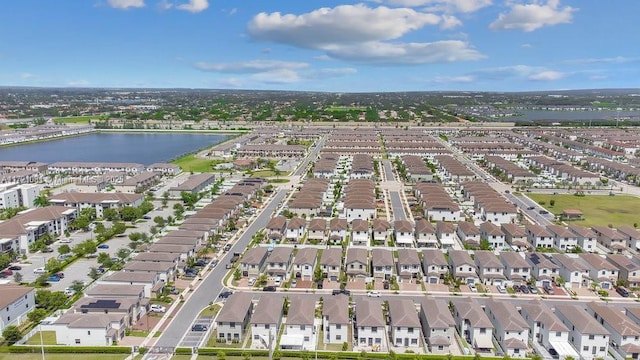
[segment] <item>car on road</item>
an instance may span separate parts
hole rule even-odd
[[[535,206],[530,206],[526,209],[529,210],[534,210],[535,208]]]
[[[167,312],[166,311],[166,307],[158,304],[151,304],[150,307],[150,311],[161,313]]]
[[[274,286],[265,286],[262,290],[262,291],[269,292],[274,292],[276,291],[276,287]]]
[[[99,249],[109,249],[109,245],[105,244],[101,244],[96,247]]]
[[[54,252],[54,249],[52,247],[48,247],[46,248],[41,250],[41,252],[45,253],[49,253]]]
[[[43,267],[39,267],[33,270],[34,275],[35,274],[43,274],[47,273],[47,270]]]
[[[233,292],[231,291],[224,291],[220,293],[218,297],[222,299],[225,299],[229,297],[229,296],[233,294]]]
[[[369,291],[368,293],[367,291],[367,296],[370,297],[381,297],[381,293],[378,291]]]
[[[8,266],[8,270],[17,271],[22,270],[21,266],[14,265],[9,267]]]
[[[56,275],[52,275],[48,277],[47,282],[58,282],[62,279],[58,276]]]
[[[213,268],[217,266],[219,262],[219,260],[217,259],[215,259],[211,262],[210,267],[211,268]]]
[[[194,324],[191,329],[191,331],[194,331],[203,332],[208,330],[208,327],[206,325],[198,324]]]
[[[332,295],[338,295],[343,294],[348,296],[350,295],[350,291],[345,289],[335,289],[332,291]]]
[[[471,292],[476,292],[478,291],[476,286],[473,284],[469,284],[468,286]]]
[[[62,244],[65,244],[72,243],[72,240],[69,238],[65,238],[58,241]]]
[[[67,296],[72,296],[76,294],[76,291],[68,287],[64,289],[64,294]]]
[[[539,213],[544,215],[550,213],[548,211],[544,210],[540,210]]]

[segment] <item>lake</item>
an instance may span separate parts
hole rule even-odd
[[[69,137],[56,140],[0,148],[0,161],[38,161],[48,163],[62,161],[109,162],[132,162],[147,165],[158,162],[167,162],[184,154],[217,144],[228,139],[231,135],[217,135],[198,133],[189,134],[185,133],[94,133],[75,137]]]
[[[539,110],[525,110],[523,111],[519,111],[523,116],[501,118],[501,121],[535,121],[539,120],[562,121],[574,121],[605,120],[615,120],[618,116],[621,118],[636,118],[640,116],[640,112],[634,111],[582,111],[561,111]]]

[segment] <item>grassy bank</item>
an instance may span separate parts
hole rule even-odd
[[[639,223],[638,216],[640,212],[640,198],[629,196],[615,195],[617,196],[599,195],[578,196],[567,194],[526,194],[532,199],[544,207],[555,215],[560,215],[565,209],[577,209],[583,212],[584,216],[584,220],[580,220],[572,221],[571,223],[584,226],[595,226],[593,225],[606,226],[611,225],[615,227],[622,225],[633,226],[634,223]],[[554,206],[549,206],[552,200],[554,201]]]

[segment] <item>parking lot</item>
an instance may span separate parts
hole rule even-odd
[[[213,320],[213,316],[199,316],[193,323],[191,329],[184,336],[179,346],[184,347],[198,347],[204,345],[211,331]],[[198,326],[202,326],[206,327],[206,330],[195,330],[194,327],[198,328]]]

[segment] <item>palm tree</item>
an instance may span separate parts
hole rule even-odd
[[[34,199],[34,206],[39,207],[45,207],[49,205],[49,196],[48,192],[43,192]]]

